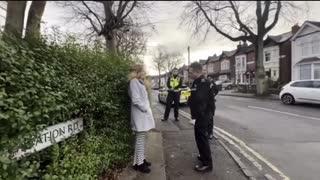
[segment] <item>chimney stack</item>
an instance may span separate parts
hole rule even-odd
[[[300,28],[301,27],[297,24],[293,25],[295,26],[292,26],[291,30],[292,34],[295,34]]]
[[[241,40],[237,46],[237,49],[240,49],[242,47],[241,42]]]

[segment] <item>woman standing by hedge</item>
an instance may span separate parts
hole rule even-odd
[[[129,78],[130,83],[129,88],[129,95],[131,99],[131,123],[132,129],[136,135],[135,148],[133,164],[134,165],[134,169],[144,173],[148,173],[151,171],[149,167],[152,163],[147,162],[145,158],[145,150],[146,138],[147,132],[151,129],[155,128],[155,124],[151,109],[147,91],[144,83],[145,75],[144,65],[133,65],[130,71]]]

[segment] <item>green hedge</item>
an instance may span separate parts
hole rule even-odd
[[[129,125],[129,105],[127,93],[127,75],[130,62],[121,60],[115,56],[108,55],[104,52],[83,47],[75,43],[65,43],[61,45],[54,43],[43,43],[36,45],[16,40],[6,42],[0,41],[0,139],[0,179],[92,179],[96,179],[102,174],[127,162],[132,152],[131,145],[131,133]],[[48,126],[69,120],[75,117],[83,117],[85,126],[83,132],[60,143],[18,161],[12,160],[7,154],[13,154],[18,148],[29,149],[32,141],[39,131]]]

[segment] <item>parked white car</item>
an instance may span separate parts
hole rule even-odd
[[[219,90],[225,89],[223,90],[232,89],[233,88],[233,84],[232,81],[228,80],[224,80],[224,81],[219,80],[214,83],[218,86]]]
[[[227,90],[228,89],[232,89],[233,88],[233,84],[232,81],[226,81],[222,83],[222,88]]]
[[[309,103],[313,103],[320,104],[320,80],[299,80],[295,81],[292,81],[286,85],[282,87],[282,89],[279,95],[280,100],[285,104],[293,104],[297,102]]]

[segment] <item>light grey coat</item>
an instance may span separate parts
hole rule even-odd
[[[141,132],[142,131],[147,131],[151,129],[155,128],[155,124],[151,109],[150,104],[148,97],[148,94],[144,85],[143,82],[135,78],[130,81],[129,90],[129,95],[131,99],[131,126],[133,131]]]

